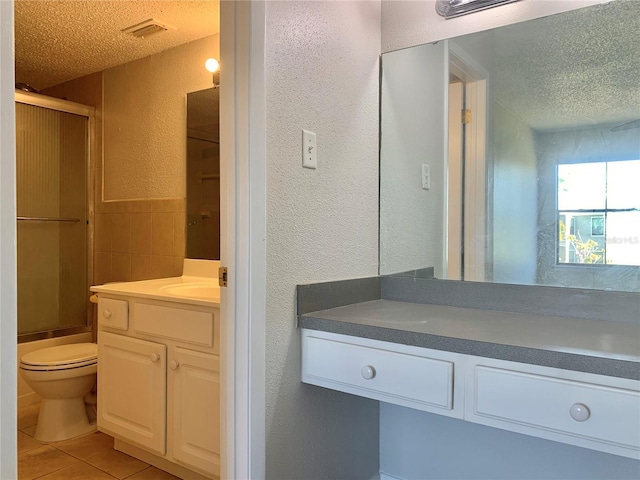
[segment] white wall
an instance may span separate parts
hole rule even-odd
[[[17,419],[15,386],[17,370],[16,358],[17,318],[16,281],[16,261],[15,146],[14,86],[13,25],[13,1],[1,1],[0,6],[0,178],[0,383],[3,387],[0,397],[0,478],[6,479],[17,478]]]
[[[267,182],[267,239],[266,430],[267,479],[370,478],[378,471],[378,406],[376,402],[302,384],[300,380],[300,333],[296,327],[295,286],[299,284],[376,275],[378,267],[378,60],[380,52],[380,4],[375,2],[266,2],[266,46],[265,51]],[[301,129],[316,131],[318,170],[301,168]]]
[[[219,58],[219,35],[213,35],[151,56],[106,70],[103,75],[103,105],[104,145],[103,156],[104,200],[119,200],[169,198],[184,198],[186,194],[186,93],[212,87],[212,76],[204,67],[205,60],[210,57]]]
[[[638,479],[640,461],[497,429],[459,420],[388,404],[381,404],[381,452],[381,471],[401,479],[412,480],[436,479],[441,480],[481,479],[500,480],[593,480]]]
[[[444,200],[446,193],[445,177],[446,95],[448,84],[448,53],[444,41],[434,45],[427,45],[385,54],[383,60],[381,99],[380,226],[380,274],[388,274],[430,267],[434,267],[435,277],[443,276]],[[422,164],[430,165],[431,187],[428,191],[422,188],[421,172]]]
[[[491,105],[493,148],[493,205],[493,228],[491,232],[493,248],[493,282],[515,284],[536,284],[538,230],[538,214],[537,210],[538,182],[536,154],[534,146],[534,134],[530,127],[494,100]]]
[[[410,480],[438,479],[523,478],[590,479],[634,478],[638,476],[639,462],[619,457],[461,422],[457,420],[384,404],[380,406],[380,467],[385,473]],[[523,0],[509,5],[446,21],[436,15],[433,1],[382,1],[382,51],[384,52],[474,32],[602,2],[584,0],[544,1]]]

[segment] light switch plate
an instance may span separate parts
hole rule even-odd
[[[421,177],[422,181],[422,189],[429,190],[430,188],[430,169],[429,165],[425,164],[422,164],[422,173]]]
[[[317,168],[316,145],[316,133],[304,130],[302,132],[302,165],[304,168],[315,169]]]

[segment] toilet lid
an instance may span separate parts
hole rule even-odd
[[[48,369],[55,369],[76,368],[82,366],[93,364],[97,362],[97,345],[92,343],[79,343],[77,344],[69,344],[45,348],[24,355],[21,359],[21,366],[25,368]]]

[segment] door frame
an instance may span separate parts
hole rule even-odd
[[[13,34],[14,30],[14,0],[0,1],[0,238],[0,382],[3,386],[3,394],[0,398],[0,478],[17,478],[17,277],[16,254],[16,222],[15,135],[15,91]]]
[[[463,241],[464,249],[463,280],[484,281],[487,253],[490,249],[490,240],[486,234],[488,213],[486,196],[487,174],[486,158],[488,114],[487,97],[489,86],[489,72],[454,43],[448,41],[449,71],[464,82],[464,108],[472,110],[472,120],[464,127],[464,194],[463,217],[464,229]],[[456,254],[448,251],[450,255]]]
[[[264,69],[265,27],[265,5],[261,2],[236,2],[224,0],[220,2],[221,34],[221,133],[230,139],[221,145],[221,222],[225,232],[221,239],[221,259],[229,268],[229,287],[221,292],[222,399],[226,412],[221,421],[223,435],[228,436],[222,447],[222,478],[265,478],[265,381],[266,253],[266,173]],[[16,253],[14,55],[14,0],[0,1],[0,89],[0,382],[7,387],[0,398],[0,478],[17,478],[17,282]]]
[[[221,92],[220,115],[221,143],[221,233],[221,263],[229,268],[228,287],[221,289],[221,383],[223,417],[221,423],[222,444],[221,449],[222,462],[221,479],[265,479],[265,414],[266,248],[266,123],[264,58],[265,54],[265,3],[260,1],[242,2],[224,0],[220,2],[221,33]]]

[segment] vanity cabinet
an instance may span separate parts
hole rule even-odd
[[[177,347],[173,349],[169,365],[169,411],[173,413],[167,416],[170,423],[173,456],[176,461],[199,469],[204,472],[220,472],[220,440],[218,432],[220,431],[220,401],[211,402],[211,399],[220,399],[220,382],[219,357],[212,355]]]
[[[218,478],[220,473],[220,394],[218,330],[219,309],[136,298],[113,298],[100,295],[98,310],[99,323],[98,342],[98,429],[116,437],[115,448],[183,478]]]
[[[600,375],[411,346],[321,331],[302,329],[302,381],[307,383],[432,413],[460,418],[467,421],[636,459],[640,459],[640,381]]]
[[[162,455],[166,454],[166,432],[165,423],[166,401],[166,346],[160,344],[103,331],[99,333],[98,370],[98,424],[101,429],[118,436],[126,438],[149,450]]]

